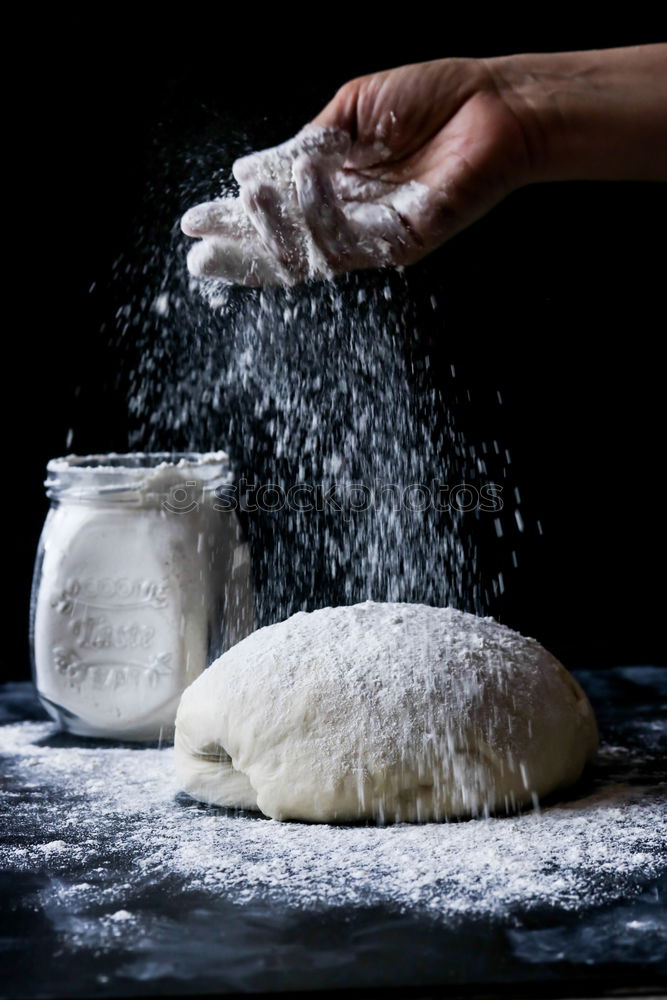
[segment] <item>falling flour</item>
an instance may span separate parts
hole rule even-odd
[[[169,310],[139,338],[141,354],[131,380],[130,407],[140,424],[131,438],[131,447],[202,449],[226,446],[240,484],[235,498],[250,543],[256,582],[258,625],[273,623],[299,610],[366,600],[418,602],[483,613],[504,587],[499,552],[518,544],[506,453],[492,440],[468,444],[441,387],[437,389],[418,338],[407,288],[402,274],[363,275],[291,289],[221,290],[217,284],[189,291],[171,263],[161,294],[169,296]],[[314,509],[302,512],[289,503],[290,491],[302,485],[311,491]],[[502,541],[492,536],[482,564],[478,560],[478,531],[492,529],[503,524]],[[463,484],[476,490],[466,495]]]
[[[408,276],[396,268],[358,272],[333,281],[314,281],[286,288],[247,289],[189,277],[184,260],[191,243],[174,230],[170,246],[155,245],[156,232],[140,225],[133,259],[117,263],[117,284],[132,287],[140,258],[146,284],[118,307],[117,323],[135,363],[129,365],[129,407],[135,423],[129,442],[131,449],[228,450],[239,484],[236,500],[250,544],[255,577],[258,625],[273,623],[297,611],[368,600],[419,602],[485,614],[502,589],[522,533],[513,516],[517,503],[508,481],[509,456],[490,430],[488,440],[468,441],[452,398],[466,393],[452,374],[434,370],[419,310],[432,317],[439,304],[417,301]],[[229,201],[235,193],[219,167],[231,155],[220,147],[182,165],[183,180],[175,193],[173,177],[161,179],[150,206],[160,238],[174,219],[162,216],[165,186],[182,207],[217,190]],[[290,489],[303,485],[315,492],[320,507],[303,513],[287,501]],[[481,492],[492,487],[490,501]],[[481,560],[480,537],[486,538]]]

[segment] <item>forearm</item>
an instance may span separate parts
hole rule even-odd
[[[548,54],[531,54],[494,58],[485,61],[498,92],[521,124],[526,143],[529,168],[527,182],[578,179],[608,179],[667,180],[667,44],[605,50]]]

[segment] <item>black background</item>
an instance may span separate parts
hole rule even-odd
[[[183,177],[184,151],[243,130],[256,148],[282,141],[312,117],[346,78],[377,69],[437,57],[600,47],[661,40],[656,22],[583,27],[580,19],[482,21],[477,12],[457,21],[419,5],[395,23],[372,24],[351,7],[316,13],[293,7],[269,18],[254,5],[231,16],[223,6],[198,5],[177,15],[147,4],[142,13],[76,14],[64,10],[17,26],[12,37],[20,64],[11,81],[9,108],[14,130],[10,153],[18,195],[7,204],[14,271],[7,285],[5,388],[8,470],[3,498],[10,557],[7,564],[8,677],[28,673],[27,628],[29,586],[36,544],[47,506],[41,483],[47,458],[66,452],[67,431],[73,429],[72,451],[126,450],[129,421],[122,384],[123,355],[112,342],[119,291],[110,281],[112,265],[121,253],[131,260],[138,222],[159,204],[158,220],[171,226],[192,199],[159,186],[171,167]],[[511,452],[514,481],[521,489],[526,525],[519,565],[490,611],[512,626],[536,636],[572,667],[663,661],[664,384],[666,188],[657,184],[571,183],[525,188],[415,269],[409,278],[417,301],[438,293],[438,312],[423,311],[436,372],[457,368],[457,385],[469,391],[462,422],[472,438],[499,439]]]

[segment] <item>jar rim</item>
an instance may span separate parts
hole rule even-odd
[[[47,464],[46,492],[50,498],[80,501],[107,499],[116,502],[143,503],[167,496],[183,483],[190,487],[199,486],[203,492],[210,493],[222,484],[228,482],[231,475],[228,453],[222,451],[204,453],[188,452],[156,452],[114,453],[80,456],[72,455],[51,459]]]
[[[54,473],[89,469],[101,474],[112,474],[124,471],[146,471],[172,467],[186,469],[213,465],[228,464],[230,455],[221,450],[214,452],[138,452],[120,453],[114,452],[84,455],[71,454],[50,459],[47,464],[47,472]]]

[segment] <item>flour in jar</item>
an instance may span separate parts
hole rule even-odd
[[[79,734],[126,739],[170,738],[178,699],[183,689],[206,667],[213,651],[231,645],[252,628],[252,597],[247,554],[234,513],[217,511],[212,490],[228,476],[226,455],[221,452],[150,464],[151,455],[103,456],[55,460],[49,464],[49,489],[53,504],[44,527],[33,598],[33,638],[35,681],[43,704],[65,729]]]

